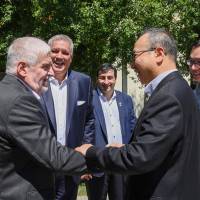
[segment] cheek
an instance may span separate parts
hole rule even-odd
[[[71,60],[72,60],[70,55],[66,56],[64,58],[67,62],[71,62]]]
[[[48,74],[47,71],[40,71],[37,75],[37,79],[40,80],[44,79],[47,75]]]

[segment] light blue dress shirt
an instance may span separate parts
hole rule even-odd
[[[177,71],[177,69],[172,69],[174,70],[169,70],[165,72],[162,73],[155,78],[147,85],[146,86],[144,90],[144,93],[148,95],[148,96],[152,96],[151,95],[158,85],[166,76],[175,71]]]

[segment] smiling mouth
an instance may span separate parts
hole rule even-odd
[[[65,65],[64,64],[64,60],[58,60],[56,59],[52,62],[57,66]]]

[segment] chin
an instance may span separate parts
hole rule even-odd
[[[48,89],[48,87],[47,86],[43,86],[41,90],[41,93],[43,93],[47,91]]]

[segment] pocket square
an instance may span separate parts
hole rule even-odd
[[[85,102],[86,101],[77,101],[77,106],[83,105]]]

